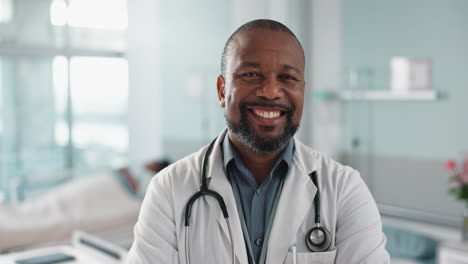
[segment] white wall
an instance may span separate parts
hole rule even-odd
[[[160,90],[160,65],[159,60],[160,56],[159,39],[160,32],[159,23],[159,0],[130,0],[128,4],[128,54],[129,76],[129,107],[128,112],[129,118],[128,122],[129,126],[129,159],[131,164],[139,164],[151,159],[158,158],[162,155],[161,130],[161,112],[160,105],[161,101]]]
[[[263,18],[268,19],[273,19],[287,25],[288,23],[288,0],[261,0],[257,1],[245,0],[238,0],[236,1],[232,1],[232,20],[233,30],[237,29],[238,27],[247,22],[255,19],[259,19]]]
[[[341,76],[341,11],[340,0],[313,0],[310,7],[311,27],[311,55],[312,59],[310,73],[311,86],[313,90],[337,90],[341,88],[340,78]],[[339,102],[323,101],[314,100],[311,106],[311,114],[309,115],[311,127],[310,141],[313,148],[323,152],[327,155],[333,158],[338,158],[340,146],[340,139],[341,123],[340,119],[341,111]]]

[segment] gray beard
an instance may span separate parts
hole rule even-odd
[[[230,120],[225,116],[227,125],[230,131],[244,144],[250,149],[255,152],[261,154],[271,154],[276,153],[283,150],[288,144],[295,133],[299,129],[299,124],[295,125],[292,121],[292,111],[291,110],[286,113],[286,119],[287,117],[286,125],[283,132],[280,136],[272,138],[264,138],[256,134],[250,130],[249,122],[247,118],[248,111],[246,103],[241,103],[240,108],[241,115],[239,122],[235,123]]]

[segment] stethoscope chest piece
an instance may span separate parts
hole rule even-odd
[[[311,251],[316,252],[321,252],[326,251],[330,247],[331,241],[331,236],[329,232],[326,228],[318,226],[316,226],[309,231],[306,236],[306,242],[307,246]]]

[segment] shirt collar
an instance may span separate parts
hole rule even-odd
[[[226,170],[229,163],[233,160],[234,160],[234,152],[233,146],[231,146],[232,143],[230,142],[228,134],[225,135],[222,145],[223,147],[223,158],[224,166],[225,170]]]
[[[224,169],[227,170],[228,165],[234,160],[239,160],[235,162],[240,162],[240,157],[238,153],[235,149],[230,140],[228,135],[226,133],[226,136],[225,136],[222,144],[223,148],[223,153]],[[275,164],[275,168],[280,161],[285,161],[289,169],[290,168],[291,168],[294,146],[294,140],[290,139],[289,143],[288,144]]]

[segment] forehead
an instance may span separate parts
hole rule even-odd
[[[237,64],[245,61],[263,64],[279,63],[293,66],[302,70],[304,67],[304,55],[301,47],[295,37],[286,32],[280,31],[275,31],[263,29],[253,29],[238,34],[233,40],[230,46],[230,52],[229,60],[232,67],[236,67]]]

